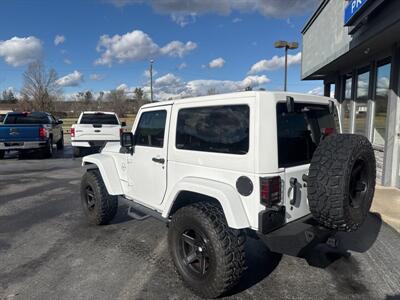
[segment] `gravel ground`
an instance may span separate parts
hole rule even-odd
[[[54,158],[45,160],[29,159],[19,159],[13,155],[0,162],[0,298],[9,299],[195,299],[192,293],[185,288],[175,272],[168,255],[165,225],[153,219],[138,221],[126,217],[126,207],[120,207],[116,218],[109,226],[95,227],[87,225],[80,208],[79,186],[81,174],[80,159],[72,159],[72,152],[69,146],[64,151],[56,153]],[[340,259],[325,268],[311,267],[302,259],[270,253],[260,241],[249,239],[246,246],[249,266],[241,283],[227,298],[238,299],[400,299],[400,234],[381,221],[378,215],[371,215],[365,230],[370,241],[376,240],[372,247],[365,253],[352,252],[350,257]],[[357,243],[352,249],[363,247],[360,237],[352,237]]]

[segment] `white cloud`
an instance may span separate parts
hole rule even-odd
[[[143,72],[143,76],[147,78],[150,78],[150,71],[151,70],[147,69]],[[158,73],[153,67],[152,73],[153,71],[153,77],[157,75]]]
[[[179,41],[172,41],[165,46],[160,49],[160,53],[166,55],[178,57],[182,57],[188,53],[189,52],[197,48],[197,44],[191,41],[189,41],[185,44]]]
[[[222,80],[205,80],[201,79],[184,82],[178,77],[171,73],[165,75],[160,77],[155,80],[153,89],[155,94],[155,99],[160,100],[165,100],[171,98],[179,98],[183,97],[207,95],[208,91],[213,90],[217,93],[225,93],[241,91],[245,90],[248,87],[255,88],[267,83],[271,80],[264,75],[260,76],[249,76],[240,81]],[[144,87],[144,92],[149,92],[149,87],[148,86]]]
[[[140,60],[151,59],[157,56],[162,55],[174,56],[181,57],[198,47],[196,43],[190,41],[185,44],[179,41],[173,41],[161,48],[153,41],[149,35],[139,30],[135,30],[122,35],[115,35],[111,37],[108,35],[104,35],[100,37],[97,47],[97,51],[101,53],[101,57],[96,60],[94,64],[101,65],[107,65],[111,66],[114,61],[121,63],[128,61],[136,61]]]
[[[235,18],[231,21],[234,23],[238,23],[244,21],[240,18]]]
[[[256,74],[265,71],[269,71],[279,69],[284,67],[285,61],[285,57],[283,56],[277,57],[279,56],[273,56],[271,59],[267,60],[265,59],[258,62],[253,65],[248,73],[251,74]],[[298,53],[294,55],[289,54],[288,57],[288,66],[301,63],[301,52]]]
[[[105,79],[106,76],[103,74],[91,74],[90,77],[90,79],[96,81],[100,81],[104,79]]]
[[[64,59],[64,63],[67,64],[71,64],[72,63],[71,60],[68,59]]]
[[[54,45],[58,46],[59,45],[64,43],[66,39],[65,36],[61,35],[56,35],[54,39]]]
[[[225,64],[225,60],[221,57],[214,59],[208,63],[208,67],[211,68],[222,68]]]
[[[120,7],[131,4],[149,4],[157,12],[164,14],[169,14],[174,22],[181,26],[184,26],[195,21],[195,17],[202,14],[213,13],[221,15],[230,15],[233,11],[242,12],[255,12],[267,17],[285,18],[292,15],[303,15],[313,10],[320,2],[320,0],[233,0],[182,0],[150,0],[146,1],[142,0],[104,0],[107,2],[113,3],[115,6]]]
[[[76,70],[74,72],[67,75],[58,79],[57,82],[58,85],[64,87],[73,87],[78,86],[82,81],[83,83],[83,74]]]
[[[324,94],[324,90],[323,87],[317,87],[307,92],[309,94],[313,95],[317,95],[322,96]]]
[[[182,70],[188,67],[187,63],[186,62],[184,62],[182,63],[178,66],[179,71],[180,70]]]
[[[8,40],[0,41],[0,57],[3,57],[6,63],[13,66],[17,67],[23,65],[28,64],[41,58],[43,49],[42,48],[42,43],[37,37],[32,36],[20,38],[18,37],[14,37]]]
[[[118,85],[116,89],[118,90],[122,90],[126,92],[130,89],[129,88],[127,84],[123,83],[124,84],[120,84],[119,87]]]

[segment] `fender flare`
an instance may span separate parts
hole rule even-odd
[[[121,184],[119,175],[115,165],[114,159],[110,156],[105,154],[96,154],[85,156],[82,160],[82,166],[86,167],[87,169],[91,169],[96,168],[99,170],[108,193],[111,195],[123,195],[123,190]]]
[[[171,210],[180,192],[192,192],[204,195],[216,199],[222,207],[229,227],[236,229],[250,228],[250,223],[241,199],[235,189],[231,186],[225,183],[207,179],[195,177],[186,177],[177,183],[174,187],[167,200],[166,206],[163,213],[163,217],[168,218]]]

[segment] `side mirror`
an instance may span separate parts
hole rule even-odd
[[[63,121],[61,120],[57,120],[57,124],[59,125],[63,124]]]
[[[133,132],[123,132],[121,135],[121,139],[120,141],[121,147],[128,149],[132,149],[135,144],[135,136],[131,133]]]
[[[126,125],[127,127],[126,122],[121,122],[121,126],[124,127],[126,127]]]

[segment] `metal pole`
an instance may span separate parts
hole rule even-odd
[[[284,82],[284,90],[286,93],[287,89],[287,60],[288,50],[288,46],[286,46],[285,49],[285,73],[284,77],[285,75]]]
[[[154,99],[153,96],[153,60],[151,60],[150,63],[150,87],[151,97],[151,101],[152,103]]]

